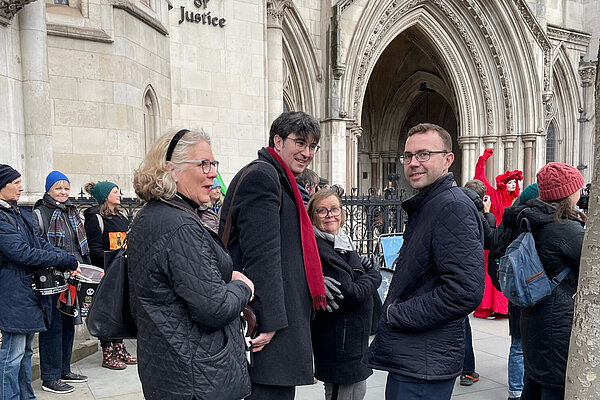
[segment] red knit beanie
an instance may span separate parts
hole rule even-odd
[[[581,189],[585,183],[581,172],[572,166],[561,162],[551,162],[542,167],[537,174],[537,180],[539,191],[539,196],[542,201],[556,201],[567,197]]]

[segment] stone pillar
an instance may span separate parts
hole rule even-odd
[[[528,134],[523,134],[521,138],[524,144],[524,180],[523,187],[526,187],[534,182],[534,178],[535,166],[533,160],[534,154],[533,154],[536,142],[537,134],[533,133]]]
[[[495,145],[497,141],[497,137],[490,137],[484,136],[483,139],[485,149],[490,148],[494,150],[494,154],[488,160],[486,164],[486,174],[489,181],[495,187],[495,178],[498,172],[495,165],[501,165],[501,159],[503,158],[503,154],[498,154]],[[475,164],[477,161],[475,159]]]
[[[504,145],[504,170],[512,170],[517,169],[513,162],[513,153],[514,143],[516,142],[517,136],[515,135],[506,135],[502,138]]]
[[[282,22],[285,8],[287,4],[287,0],[271,0],[267,2],[267,63],[268,83],[267,87],[268,93],[268,116],[267,127],[283,112],[283,53],[282,30]]]
[[[579,146],[578,163],[577,167],[582,173],[586,182],[591,181],[592,175],[591,168],[587,167],[593,163],[594,155],[593,153],[594,149],[593,143],[594,131],[594,86],[596,70],[596,63],[581,61],[579,64],[579,74],[581,78],[581,85],[583,93],[583,103],[579,109],[580,115],[578,119],[579,125]]]
[[[350,172],[346,178],[346,185],[345,189],[349,195],[351,188],[358,187],[358,183],[360,179],[357,175],[358,173],[357,167],[358,161],[358,140],[362,134],[363,128],[355,124],[352,126],[347,128],[348,132],[348,148],[350,152],[350,156],[347,158]]]
[[[47,36],[45,19],[46,7],[45,1],[39,0],[25,6],[19,14],[23,101],[23,111],[25,142],[25,153],[23,179],[25,194],[22,198],[22,202],[27,203],[33,202],[43,196],[45,178],[53,168],[53,159],[51,117],[51,110],[49,92],[49,82],[47,64]]]
[[[462,151],[462,164],[461,169],[462,179],[465,183],[473,178],[475,173],[475,167],[478,157],[479,156],[475,153],[476,147],[479,141],[479,137],[465,136],[459,136],[458,141],[460,147]]]
[[[371,185],[369,186],[377,188],[378,184],[377,182],[378,178],[377,170],[378,166],[378,159],[379,155],[376,153],[369,153],[369,157],[371,162]]]

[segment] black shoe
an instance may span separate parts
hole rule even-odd
[[[59,380],[54,381],[44,381],[42,384],[42,389],[49,392],[61,394],[72,393],[75,389],[74,387],[68,384],[64,383]]]
[[[477,372],[473,372],[468,374],[464,374],[460,376],[460,385],[463,386],[470,386],[474,383],[479,381],[479,375]]]
[[[74,383],[83,383],[88,381],[88,377],[84,375],[77,374],[73,372],[68,372],[70,373],[61,375],[61,381],[65,382]]]

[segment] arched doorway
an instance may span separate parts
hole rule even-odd
[[[407,132],[413,126],[422,122],[430,122],[444,127],[453,137],[453,151],[456,157],[451,169],[459,185],[464,183],[461,174],[462,158],[458,143],[458,126],[455,99],[449,78],[433,47],[428,45],[425,39],[409,28],[394,39],[382,53],[375,66],[367,84],[361,118],[363,131],[358,143],[359,151],[359,188],[362,193],[372,187],[382,190],[391,185],[397,184],[400,188],[410,189],[404,178],[402,165],[398,163],[398,157],[403,151]]]

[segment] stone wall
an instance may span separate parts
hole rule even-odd
[[[173,127],[202,128],[211,136],[213,153],[220,162],[220,172],[227,183],[244,164],[255,158],[257,150],[266,144],[268,136],[266,117],[266,76],[265,11],[263,1],[210,1],[206,3],[197,0],[199,7],[191,0],[176,0],[170,13],[171,64],[173,109],[172,122]],[[192,12],[196,15],[210,14],[211,18],[225,19],[222,27],[198,22],[182,21],[182,6],[185,12]]]
[[[169,37],[155,27],[141,21],[141,10],[137,14],[125,9],[109,7],[104,11],[109,22],[101,28],[110,36],[110,40],[98,41],[88,37],[83,39],[49,35],[48,46],[54,161],[54,168],[64,172],[70,177],[75,194],[88,181],[109,180],[118,184],[127,196],[133,195],[131,178],[150,144],[166,127],[171,117],[171,91]],[[148,99],[147,92],[157,115],[155,125],[144,117]],[[154,21],[160,24],[160,13]]]

